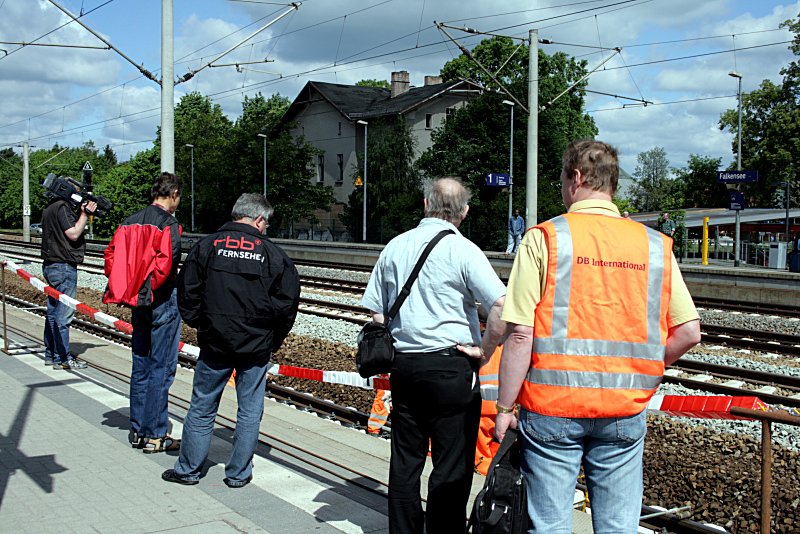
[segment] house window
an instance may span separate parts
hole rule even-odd
[[[425,117],[425,128],[427,129],[431,129],[432,127],[432,114],[426,114]]]
[[[446,109],[446,115],[445,120],[455,113],[456,109],[455,107],[449,107],[447,108]]]
[[[337,185],[343,183],[344,175],[344,161],[343,154],[337,154],[338,173],[338,177],[336,181]]]
[[[338,135],[341,136],[342,134],[342,124],[340,121],[338,124]]]
[[[320,183],[324,182],[324,155],[319,155],[317,165],[317,182]]]

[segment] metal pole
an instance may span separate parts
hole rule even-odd
[[[763,534],[769,534],[770,530],[771,514],[771,504],[772,486],[771,482],[772,474],[772,453],[771,430],[771,422],[767,420],[762,420],[762,447],[761,492],[761,513],[760,532]]]
[[[7,327],[6,304],[6,296],[5,273],[6,262],[0,262],[0,277],[2,280],[0,283],[2,286],[2,304],[3,326],[4,350],[5,354],[9,354],[8,334]]]
[[[174,173],[174,75],[173,34],[173,0],[162,0],[162,43],[161,58],[162,62],[161,93],[161,151],[160,160],[162,172]]]
[[[368,123],[365,121],[357,121],[364,125],[364,166],[363,201],[362,224],[362,241],[367,242],[367,186],[368,164]]]
[[[708,231],[709,217],[704,217],[703,220],[702,250],[702,265],[709,265],[708,256]]]
[[[30,204],[29,181],[29,170],[30,166],[29,157],[29,145],[26,141],[23,145],[23,241],[27,242],[31,242],[30,229],[30,217],[31,209]]]
[[[787,252],[789,251],[789,244],[791,241],[789,233],[789,213],[790,191],[790,181],[787,175],[786,186],[786,220],[785,224],[786,228],[786,232]]]
[[[266,199],[267,196],[267,140],[266,135],[264,135],[263,142],[263,194]]]
[[[510,220],[512,216],[513,194],[513,146],[514,124],[514,104],[511,105],[510,124],[510,137],[509,160],[509,192],[508,215],[508,219]]]
[[[192,232],[195,232],[195,192],[194,169],[194,146],[191,146],[191,228]]]
[[[737,160],[737,170],[742,171],[741,162],[741,148],[742,132],[741,127],[742,113],[741,90],[742,77],[739,74],[738,79],[738,137]],[[738,267],[740,263],[741,238],[740,233],[740,210],[736,210],[735,219],[734,266],[734,267]]]
[[[529,117],[527,131],[527,157],[526,180],[526,225],[530,227],[537,224],[538,220],[537,210],[538,200],[538,187],[537,183],[538,165],[538,114],[539,110],[538,99],[538,29],[529,30],[528,97]]]

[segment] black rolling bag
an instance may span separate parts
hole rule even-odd
[[[517,430],[509,428],[492,462],[483,487],[476,497],[466,531],[475,534],[525,534],[530,527],[530,519],[527,512],[527,495],[525,481],[520,471],[521,455],[520,448],[517,442]]]

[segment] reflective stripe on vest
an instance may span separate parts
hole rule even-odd
[[[496,414],[495,404],[498,396],[499,373],[500,361],[503,348],[502,345],[497,347],[487,363],[480,368],[478,375],[480,386],[482,401],[482,415],[492,415]]]
[[[605,215],[568,214],[554,219],[538,227],[544,232],[549,252],[549,270],[541,301],[536,311],[531,367],[518,400],[525,407],[541,414],[568,417],[607,417],[631,415],[642,411],[662,380],[666,337],[666,310],[668,306],[671,269],[670,242],[661,234],[631,221],[609,221]],[[581,305],[571,302],[574,276],[582,284],[593,283],[592,295],[598,295],[601,302],[586,301],[585,294]],[[610,309],[627,310],[627,316],[609,317],[601,331],[589,332],[579,319],[589,317],[597,325],[602,314]],[[573,246],[578,236],[594,248],[584,254],[598,253],[600,257],[576,256]],[[593,227],[601,225],[619,234],[595,233]],[[619,259],[616,248],[630,253],[631,258]],[[613,248],[608,236],[613,236],[616,241],[627,245]],[[619,298],[630,299],[630,307],[620,306]],[[630,287],[630,292],[620,296],[613,292]]]
[[[368,421],[368,426],[367,431],[372,434],[378,434],[388,420],[389,415],[389,411],[387,406],[387,402],[390,397],[388,391],[384,390],[377,390],[373,403]]]

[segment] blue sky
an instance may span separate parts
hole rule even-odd
[[[274,62],[248,66],[239,72],[233,67],[207,68],[187,83],[176,86],[176,97],[194,90],[211,96],[233,120],[239,114],[243,95],[279,93],[292,99],[309,79],[350,84],[365,78],[389,79],[392,70],[409,70],[412,84],[421,85],[425,74],[437,74],[443,63],[459,54],[432,25],[435,20],[518,36],[537,26],[541,38],[573,45],[623,47],[622,52],[589,78],[590,90],[652,101],[647,107],[622,107],[630,101],[590,93],[586,103],[600,130],[598,137],[620,148],[622,167],[633,173],[638,153],[661,145],[673,167],[685,166],[690,153],[722,158],[724,166],[733,161],[730,133],[718,131],[719,113],[736,107],[737,80],[727,75],[732,69],[741,73],[744,93],[757,87],[763,79],[780,80],[779,70],[793,58],[787,47],[792,35],[777,28],[780,22],[800,15],[800,1],[744,0],[493,0],[306,0],[300,8],[219,62],[228,63],[268,58]],[[112,51],[40,47],[0,44],[0,85],[0,148],[27,141],[36,147],[77,146],[90,139],[98,146],[111,145],[122,160],[151,145],[159,120],[159,88]],[[286,8],[265,0],[175,0],[174,11],[176,76],[198,67],[235,44]],[[135,61],[155,73],[160,68],[161,2],[157,0],[56,0],[71,13],[91,12],[81,20]],[[69,20],[47,0],[0,0],[0,41],[32,41]],[[43,43],[102,45],[94,36],[73,22],[41,39]],[[562,50],[596,65],[603,59],[596,49],[564,45],[543,45],[548,52]],[[452,30],[471,47],[478,39]]]

